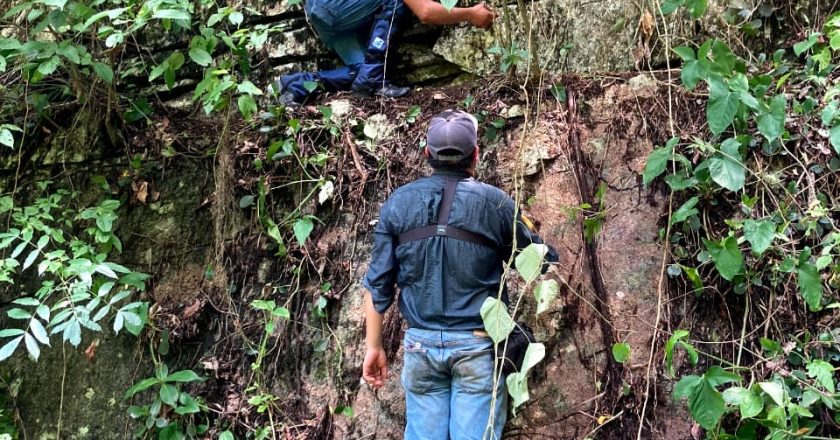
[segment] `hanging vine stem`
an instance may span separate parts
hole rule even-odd
[[[674,191],[669,189],[667,225],[663,243],[662,259],[657,286],[657,295],[656,316],[654,323],[645,375],[645,388],[643,405],[639,417],[639,422],[636,440],[641,440],[645,417],[650,396],[651,371],[659,330],[659,324],[662,313],[663,282],[664,283],[669,251],[668,245],[671,233],[671,219],[673,212],[673,205]],[[661,18],[662,28],[661,34],[665,44],[665,57],[668,79],[667,87],[668,97],[668,112],[669,130],[672,137],[676,137],[676,132],[673,113],[673,97],[672,72],[670,60],[670,36],[664,14],[662,12],[659,0],[652,0],[652,4]],[[659,20],[654,20],[659,33]],[[676,172],[675,165],[672,161],[672,172]]]

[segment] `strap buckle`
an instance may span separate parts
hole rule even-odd
[[[436,228],[435,235],[440,236],[446,236],[447,234],[447,226],[445,225],[438,225]]]

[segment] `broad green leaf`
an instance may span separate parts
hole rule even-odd
[[[158,10],[154,12],[152,17],[158,19],[166,19],[190,21],[190,15],[187,11],[179,10],[164,9],[162,10]]]
[[[840,155],[840,124],[839,124],[832,127],[830,131],[830,142],[836,152]]]
[[[110,66],[103,63],[97,62],[93,64],[93,70],[105,83],[110,84],[113,82],[113,78],[114,74]]]
[[[537,315],[538,315],[547,310],[551,302],[557,295],[559,288],[558,283],[554,280],[550,279],[541,281],[535,286],[534,293],[537,304]]]
[[[235,440],[235,438],[232,432],[228,431],[224,431],[219,434],[218,440]]]
[[[527,375],[529,370],[542,360],[545,355],[545,345],[538,343],[529,343],[524,357],[522,371],[510,374],[506,380],[509,395],[512,397],[514,410],[525,402],[529,400],[528,381]]]
[[[189,50],[189,56],[192,61],[201,66],[205,67],[209,66],[212,62],[212,58],[208,52],[204,48],[194,47]]]
[[[704,287],[703,283],[698,271],[695,267],[679,265],[683,272],[692,284],[694,288],[699,293]]]
[[[530,399],[526,375],[520,372],[516,372],[508,375],[506,379],[507,389],[509,394],[512,398],[513,402],[512,402],[514,410],[519,406],[526,402]]]
[[[39,300],[35,298],[31,297],[21,297],[23,298],[18,298],[12,301],[12,303],[19,305],[26,306],[38,306],[41,304]]]
[[[312,221],[309,217],[305,217],[296,221],[293,227],[293,230],[295,237],[300,245],[303,246],[313,230],[314,226]]]
[[[22,271],[25,270],[30,267],[38,256],[41,250],[35,249],[28,254],[21,268]]]
[[[24,333],[24,340],[27,351],[32,358],[37,361],[40,355],[40,349],[37,342],[33,336],[28,333]]]
[[[740,101],[739,94],[730,91],[727,85],[720,78],[710,78],[709,85],[710,94],[707,106],[706,113],[708,124],[713,134],[718,135],[724,132],[731,124],[737,112]]]
[[[240,95],[237,100],[238,109],[242,115],[245,119],[250,119],[251,117],[258,109],[256,102],[251,95]]]
[[[19,308],[13,308],[9,310],[8,309],[7,314],[10,318],[20,320],[26,320],[31,319],[32,315],[24,310]]]
[[[238,11],[233,11],[228,17],[229,21],[233,24],[239,26],[237,25],[241,24],[244,18],[242,13]]]
[[[737,275],[743,273],[744,269],[744,260],[735,238],[730,236],[724,239],[720,242],[703,239],[704,244],[712,259],[716,268],[723,278],[730,281]]]
[[[816,267],[810,263],[806,262],[800,265],[797,271],[798,284],[801,295],[811,311],[817,311],[821,309],[821,303],[823,291],[822,282],[820,274]]]
[[[25,332],[23,329],[9,328],[1,330],[0,331],[0,338],[2,338],[14,336],[18,336],[24,334]]]
[[[260,89],[255,86],[251,81],[245,80],[237,86],[237,90],[241,93],[252,95],[261,95],[264,93]]]
[[[711,366],[704,374],[704,378],[714,387],[727,383],[734,382],[739,382],[741,379],[740,375],[728,371],[718,366]]]
[[[612,354],[615,361],[619,363],[624,364],[630,358],[631,348],[629,344],[625,342],[613,344],[612,349]]]
[[[752,251],[759,256],[763,254],[769,247],[771,245],[774,238],[776,225],[770,220],[761,220],[757,221],[749,219],[745,221],[743,226],[744,236],[751,246]]]
[[[183,370],[167,375],[164,381],[167,382],[183,382],[202,381],[203,379],[192,370]]]
[[[181,393],[179,400],[180,404],[176,407],[175,412],[180,415],[192,414],[200,412],[200,408],[198,404],[189,394],[185,393]]]
[[[685,4],[686,0],[663,0],[659,6],[660,10],[663,15],[669,15],[676,11],[679,7]]]
[[[807,364],[806,369],[807,367],[808,376],[817,380],[825,389],[831,393],[835,393],[835,383],[833,378],[834,368],[830,363],[820,359],[815,359]]]
[[[676,174],[672,174],[666,175],[664,179],[672,191],[680,191],[694,186],[698,184],[698,180],[694,177],[687,177],[684,172],[679,172]]]
[[[81,342],[81,328],[80,324],[78,320],[70,320],[68,324],[64,331],[63,336],[63,340],[70,342],[74,347],[78,347]]]
[[[767,394],[768,394],[777,406],[782,407],[784,406],[784,391],[782,387],[778,384],[774,382],[759,382],[758,384],[761,389]]]
[[[738,405],[741,417],[741,420],[757,416],[763,409],[764,403],[759,395],[748,389],[741,387],[731,387],[723,392],[723,397],[726,403],[733,405]]]
[[[119,16],[128,9],[126,8],[117,8],[99,12],[89,17],[82,26],[79,30],[82,32],[86,30],[93,24],[102,18],[107,17],[113,20]]]
[[[674,331],[673,335],[668,339],[664,348],[665,354],[664,360],[666,368],[669,374],[673,376],[675,372],[673,366],[673,358],[674,350],[679,342],[683,339],[688,337],[689,333],[687,330],[679,329]]]
[[[41,73],[42,75],[47,76],[53,73],[57,68],[60,64],[60,59],[57,55],[53,55],[52,57],[47,60],[43,62],[38,66],[37,71]]]
[[[761,112],[758,116],[757,121],[757,127],[760,133],[766,137],[769,141],[773,141],[781,135],[785,126],[785,119],[786,101],[783,94],[778,94],[771,100],[768,111]]]
[[[0,350],[0,362],[10,357],[14,352],[20,343],[24,338],[24,336],[20,336],[11,340],[3,346]]]
[[[683,204],[674,213],[671,218],[671,224],[677,224],[684,221],[693,215],[699,214],[699,211],[695,207],[699,201],[699,197],[694,196]]]
[[[277,316],[283,318],[287,320],[291,319],[291,316],[290,312],[287,308],[283,307],[277,307],[271,311],[272,316]]]
[[[543,260],[548,251],[548,246],[541,244],[531,243],[521,252],[515,257],[515,266],[521,277],[525,280],[526,284],[533,282],[540,274],[542,270]]]
[[[684,61],[681,71],[681,80],[686,89],[693,90],[700,81],[706,77],[708,69],[707,65],[705,62],[694,60]]]
[[[673,153],[675,146],[679,143],[679,138],[672,138],[662,147],[654,149],[648,156],[644,171],[643,172],[643,184],[646,186],[665,171],[667,164]]]
[[[687,0],[685,5],[687,9],[694,19],[698,19],[704,15],[706,11],[707,7],[707,0]]]
[[[506,305],[501,301],[492,297],[487,297],[482,305],[480,312],[484,324],[484,328],[495,343],[500,343],[506,339],[515,326],[515,323],[509,314]]]
[[[730,138],[723,142],[720,147],[721,152],[709,159],[709,171],[713,180],[721,186],[731,191],[737,191],[743,188],[745,181],[745,168],[741,161],[739,150],[740,144],[736,139]]]
[[[4,145],[10,148],[14,148],[14,137],[12,132],[6,128],[2,128],[0,131],[0,144]]]
[[[695,53],[692,47],[686,46],[680,46],[672,49],[684,62],[696,60]]]
[[[47,332],[42,323],[38,319],[34,318],[30,322],[30,330],[32,334],[41,344],[49,346],[50,344]]]
[[[803,53],[809,49],[816,43],[820,33],[816,32],[812,32],[806,40],[794,44],[793,49],[796,56],[800,56]]]
[[[706,377],[702,377],[692,375],[681,378],[674,388],[674,398],[678,399],[682,397],[687,397],[689,409],[692,416],[704,429],[713,429],[717,424],[725,410],[725,403],[722,395],[712,385]]]
[[[178,389],[174,385],[168,384],[162,384],[159,393],[160,400],[164,403],[170,406],[174,407],[178,399],[179,393]]]

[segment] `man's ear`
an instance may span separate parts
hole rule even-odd
[[[476,162],[478,161],[480,154],[480,149],[478,145],[476,145],[474,150],[473,157],[473,161]]]
[[[428,146],[425,146],[424,149],[424,156],[428,159],[430,156],[430,152]]]

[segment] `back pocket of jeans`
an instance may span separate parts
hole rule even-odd
[[[492,347],[485,349],[473,349],[457,350],[453,351],[453,365],[452,369],[453,381],[453,385],[468,393],[490,393],[493,389],[494,379],[493,375],[494,371],[494,361],[493,348]]]
[[[307,13],[310,20],[316,28],[322,27],[323,28],[331,28],[335,27],[336,21],[336,13],[332,8],[328,6],[328,2],[324,0],[310,0],[307,4]]]
[[[417,393],[424,393],[430,390],[434,383],[432,375],[432,367],[428,357],[428,349],[424,348],[418,343],[406,339],[404,345],[404,363],[401,378],[401,382],[406,391]]]

